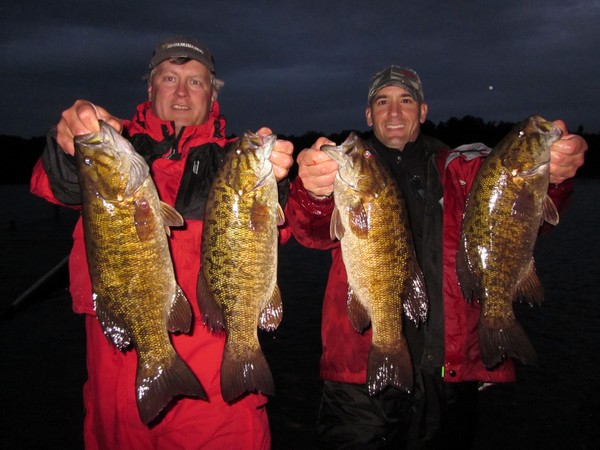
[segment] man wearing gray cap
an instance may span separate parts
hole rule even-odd
[[[457,282],[454,262],[465,195],[482,160],[482,153],[472,151],[467,154],[454,152],[441,142],[420,133],[420,125],[425,122],[428,110],[419,76],[413,69],[391,65],[374,75],[370,81],[365,114],[367,125],[372,128],[372,137],[366,142],[373,154],[385,164],[403,192],[418,260],[424,276],[429,300],[428,321],[417,329],[409,319],[403,322],[414,368],[414,391],[410,394],[391,386],[371,398],[366,387],[367,362],[371,343],[371,332],[359,333],[354,330],[347,313],[348,285],[339,242],[330,238],[330,222],[333,209],[333,184],[338,168],[337,163],[319,149],[322,144],[332,144],[326,137],[320,137],[310,149],[304,149],[297,157],[298,177],[293,181],[286,210],[286,217],[297,241],[308,247],[331,250],[332,260],[323,306],[321,331],[323,350],[320,367],[324,383],[317,428],[319,448],[395,449],[402,448],[468,448],[477,424],[476,396],[479,381],[494,382],[515,381],[513,362],[509,359],[494,370],[486,370],[479,356],[476,327],[466,325],[478,322],[479,308],[464,300]],[[557,124],[565,133],[551,148],[550,182],[549,194],[559,210],[572,191],[572,177],[582,163],[587,144],[581,137],[567,134],[565,124],[558,120]]]
[[[196,40],[185,36],[175,36],[159,43],[150,59],[147,89],[148,101],[139,104],[132,121],[118,119],[102,108],[80,99],[63,113],[55,134],[51,131],[47,147],[33,172],[31,184],[32,192],[54,203],[76,207],[81,204],[80,190],[72,156],[74,152],[73,137],[98,131],[100,118],[123,133],[146,160],[161,200],[173,207],[184,217],[185,226],[171,229],[169,241],[177,282],[191,305],[194,317],[190,334],[171,334],[171,340],[176,351],[194,373],[205,391],[207,398],[177,398],[163,409],[155,421],[147,425],[141,421],[136,407],[135,388],[137,361],[135,351],[120,352],[107,340],[97,320],[83,238],[83,227],[80,219],[73,234],[74,241],[69,263],[74,312],[86,315],[86,323],[88,379],[84,387],[85,418],[84,423],[84,440],[86,449],[196,449],[205,448],[266,450],[270,448],[270,433],[266,409],[267,398],[260,393],[251,393],[228,403],[223,400],[219,382],[225,335],[214,333],[204,326],[196,295],[205,204],[212,180],[224,158],[224,146],[231,140],[225,137],[225,118],[221,115],[216,93],[223,83],[216,78],[214,60],[208,49]],[[286,141],[277,141],[270,158],[282,194],[286,193],[286,176],[293,162],[293,145]],[[157,374],[162,386],[178,386],[178,376],[167,379]],[[259,134],[271,134],[270,129],[262,128]],[[285,240],[286,229],[281,229],[281,240]]]

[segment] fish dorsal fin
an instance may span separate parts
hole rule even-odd
[[[178,332],[189,333],[192,321],[192,312],[191,307],[185,295],[179,285],[176,285],[176,291],[171,303],[167,325],[169,332]]]
[[[266,331],[273,331],[278,327],[282,319],[282,313],[283,313],[281,293],[277,283],[270,298],[260,312],[258,323],[259,328]]]
[[[370,318],[369,314],[367,310],[364,306],[356,297],[353,290],[348,286],[347,297],[347,310],[349,319],[353,327],[357,332],[361,333],[369,327],[370,323]]]
[[[557,225],[559,222],[559,214],[554,203],[550,197],[546,194],[543,205],[543,219],[547,222],[552,225]]]
[[[338,209],[334,207],[330,221],[330,235],[332,240],[336,239],[341,240],[345,234],[345,230],[342,223],[340,213]]]

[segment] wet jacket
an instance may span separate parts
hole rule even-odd
[[[404,324],[413,362],[416,366],[433,374],[440,374],[445,381],[468,381],[507,382],[516,379],[511,359],[491,371],[484,367],[479,354],[477,327],[479,318],[478,302],[468,303],[462,296],[455,269],[455,261],[465,200],[485,153],[475,150],[453,151],[436,139],[420,135],[416,141],[407,145],[402,152],[388,148],[374,138],[368,142],[377,156],[383,160],[404,192],[418,259],[425,277],[430,304],[428,322],[417,329],[409,320]],[[286,217],[296,239],[307,247],[332,250],[332,261],[322,309],[322,338],[321,377],[326,380],[361,384],[366,382],[366,368],[371,339],[370,329],[362,334],[357,333],[348,320],[346,308],[347,290],[347,279],[339,242],[330,240],[329,223],[333,206],[333,198],[319,200],[309,195],[303,186],[301,178],[297,178],[292,184],[286,211]],[[558,186],[551,186],[549,193],[560,211],[572,191],[572,182],[568,181]]]

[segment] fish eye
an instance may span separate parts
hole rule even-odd
[[[91,158],[89,157],[85,157],[83,161],[85,165],[91,166],[93,162]]]

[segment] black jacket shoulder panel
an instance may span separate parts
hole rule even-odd
[[[46,144],[41,156],[41,162],[48,177],[52,191],[56,199],[66,205],[77,205],[81,204],[81,196],[79,182],[74,157],[65,153],[56,141],[56,129],[52,128],[47,134],[46,139]]]
[[[206,202],[212,182],[224,161],[226,150],[215,143],[208,143],[191,149],[187,158],[182,179],[180,185],[174,207],[185,219],[191,219],[202,220],[204,217]]]

